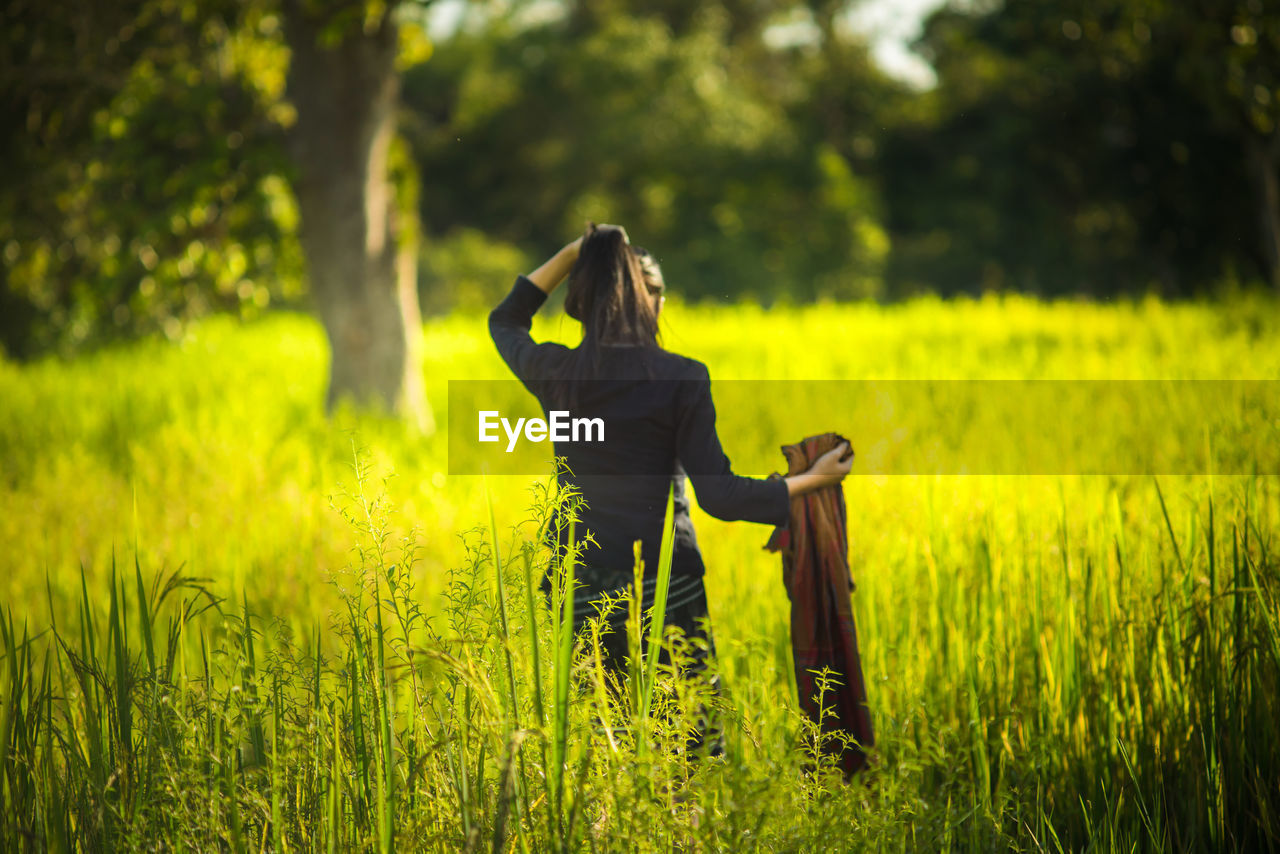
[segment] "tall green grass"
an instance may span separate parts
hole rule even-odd
[[[659,637],[677,665],[691,650],[624,599],[632,649],[649,651],[612,685],[598,649],[599,619],[575,636],[565,626],[576,567],[540,544],[553,508],[574,503],[550,481],[490,480],[448,478],[440,437],[413,437],[397,425],[344,412],[328,423],[319,413],[323,337],[310,321],[277,318],[243,329],[211,323],[180,345],[145,344],[70,364],[0,365],[0,707],[0,850],[597,851],[628,850],[1277,850],[1280,800],[1280,485],[1275,477],[851,478],[846,482],[859,635],[877,731],[876,765],[852,786],[813,764],[816,733],[796,711],[780,573],[760,527],[721,524],[695,510],[718,653],[712,674],[688,681],[656,658]],[[777,311],[678,309],[667,343],[709,363],[715,377],[970,376],[1274,376],[1280,365],[1274,315],[1236,306],[1050,306],[1017,301]],[[503,375],[476,319],[451,319],[428,327],[430,377]],[[698,760],[684,746],[706,705],[724,728],[725,757]],[[719,428],[732,456],[735,434],[756,427],[723,410]],[[830,359],[804,361],[786,341],[802,339]],[[350,432],[368,449],[352,472]]]
[[[361,537],[348,572],[334,576],[346,608],[330,623],[299,634],[219,595],[205,582],[178,574],[112,573],[99,606],[85,581],[76,617],[32,636],[10,606],[2,616],[0,842],[6,850],[114,850],[163,847],[240,850],[453,850],[534,851],[716,849],[844,850],[869,844],[880,848],[1262,850],[1277,848],[1280,759],[1280,577],[1268,527],[1276,496],[1262,480],[1207,493],[1203,504],[1175,514],[1154,482],[1151,503],[1166,536],[1157,550],[1135,550],[1115,518],[1076,544],[1065,510],[1055,547],[1040,550],[1027,608],[1005,599],[1006,571],[983,530],[959,543],[937,528],[924,535],[941,566],[962,555],[977,573],[968,584],[941,570],[933,575],[932,607],[895,630],[879,618],[864,636],[872,682],[881,739],[873,770],[847,787],[833,769],[815,768],[817,732],[790,707],[760,708],[734,690],[718,697],[679,672],[687,644],[659,630],[662,596],[644,619],[648,641],[626,678],[641,680],[631,693],[604,685],[597,624],[576,635],[571,628],[575,551],[558,556],[536,534],[573,497],[546,483],[527,523],[504,545],[492,503],[487,526],[468,535],[469,560],[451,573],[443,612],[426,615],[414,576],[412,547],[399,552],[386,540],[390,507],[366,495],[367,473],[359,470],[351,520]],[[916,705],[894,706],[892,654],[907,634],[932,648],[937,671]],[[700,760],[681,749],[708,701],[729,727],[726,757]],[[786,746],[761,738],[758,718],[792,733]],[[1132,586],[1135,562],[1159,584]],[[552,576],[551,608],[537,586],[542,572]],[[1116,585],[1100,580],[1107,565],[1119,571]],[[675,663],[656,664],[662,642]],[[657,572],[670,577],[669,546]]]

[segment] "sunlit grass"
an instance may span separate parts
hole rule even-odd
[[[634,692],[605,692],[589,633],[576,644],[562,626],[571,566],[536,546],[537,521],[559,497],[526,478],[477,478],[449,477],[442,436],[417,437],[398,424],[342,412],[329,422],[320,415],[326,353],[317,324],[283,315],[242,328],[210,321],[178,345],[147,342],[70,363],[0,364],[0,540],[4,545],[0,731],[3,847],[451,850],[822,849],[1133,849],[1255,850],[1280,847],[1280,582],[1275,545],[1280,494],[1274,477],[853,477],[846,483],[857,620],[881,757],[867,785],[842,786],[835,775],[805,776],[806,731],[795,709],[781,576],[764,528],[697,517],[724,693],[726,760],[697,763],[678,749],[700,691],[653,691],[668,675],[645,664],[630,671]],[[707,362],[714,378],[1227,378],[1280,376],[1274,305],[1054,304],[1017,300],[763,310],[669,307],[667,345]],[[450,318],[428,326],[427,389],[441,406],[448,377],[505,377],[479,318]],[[749,424],[722,409],[719,424],[728,452]],[[551,319],[534,332],[570,339],[573,324]],[[549,609],[537,585],[548,570],[559,593]]]

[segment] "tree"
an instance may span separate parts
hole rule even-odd
[[[285,1],[285,30],[291,53],[287,92],[298,113],[290,133],[289,149],[296,168],[295,190],[301,217],[301,234],[313,297],[333,351],[328,397],[330,406],[344,395],[402,409],[424,427],[428,418],[419,357],[421,326],[416,283],[417,236],[414,209],[401,198],[389,174],[399,98],[397,3]]]
[[[948,292],[1015,289],[1050,295],[1076,293],[1101,296],[1152,289],[1169,296],[1189,295],[1228,274],[1250,277],[1264,270],[1252,236],[1251,179],[1242,159],[1237,129],[1215,119],[1210,100],[1188,84],[1187,63],[1222,63],[1221,25],[1178,4],[1156,0],[1047,0],[1041,3],[1006,3],[979,13],[952,8],[941,10],[928,20],[919,48],[934,65],[940,80],[888,134],[881,163],[894,250],[888,273],[890,291],[901,294],[927,288]]]
[[[0,48],[0,75],[10,119],[0,137],[9,161],[0,195],[0,248],[5,258],[3,343],[10,352],[31,355],[54,347],[66,352],[110,337],[160,328],[175,336],[185,322],[209,310],[238,308],[245,313],[300,294],[302,257],[311,280],[310,295],[328,334],[332,352],[328,405],[346,396],[387,408],[398,407],[425,428],[429,421],[417,356],[421,331],[416,288],[416,173],[395,143],[402,38],[398,2],[313,0],[141,0],[116,5],[47,0],[10,4]]]
[[[1201,0],[1190,2],[1164,2],[1158,7],[1158,21],[1180,47],[1178,64],[1181,80],[1205,102],[1218,125],[1237,137],[1252,180],[1260,260],[1273,287],[1280,292],[1280,10],[1259,0]]]

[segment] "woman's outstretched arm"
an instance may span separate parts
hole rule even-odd
[[[846,442],[821,457],[807,471],[784,479],[758,479],[735,474],[720,442],[716,429],[716,413],[710,390],[710,378],[705,365],[693,361],[688,378],[681,389],[683,398],[677,429],[677,455],[692,482],[700,506],[710,515],[726,521],[742,520],[770,524],[784,524],[789,515],[789,499],[823,487],[839,483],[852,467],[852,455]]]

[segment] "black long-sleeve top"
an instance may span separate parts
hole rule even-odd
[[[595,543],[582,554],[584,564],[629,571],[634,565],[633,542],[640,540],[647,577],[656,572],[668,489],[674,487],[673,576],[702,576],[704,566],[691,522],[684,487],[685,473],[692,482],[701,507],[717,519],[778,525],[788,522],[789,492],[782,479],[765,480],[735,475],[718,438],[708,370],[704,364],[655,347],[602,347],[600,369],[594,380],[578,381],[571,417],[601,417],[605,425],[605,442],[555,442],[555,454],[566,459],[568,472],[561,472],[561,480],[578,486],[585,503],[578,525],[592,533]],[[489,328],[500,355],[519,380],[537,397],[545,413],[558,408],[553,390],[566,378],[574,351],[558,343],[536,343],[530,336],[532,318],[547,296],[525,276],[519,276],[507,297],[490,313]]]

